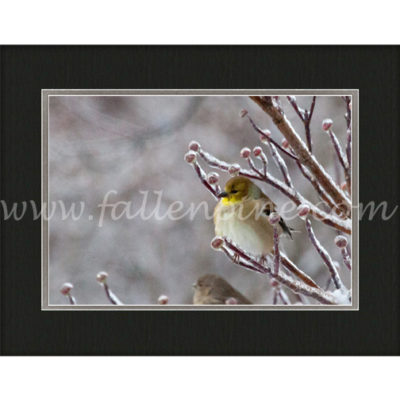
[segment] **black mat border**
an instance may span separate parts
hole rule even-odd
[[[153,46],[131,47],[122,46],[36,47],[23,46],[1,48],[1,197],[8,202],[32,199],[40,202],[40,148],[41,88],[54,88],[208,89],[311,88],[355,88],[360,90],[360,202],[387,200],[393,207],[399,200],[399,47],[246,46],[228,47]],[[81,312],[40,312],[40,222],[27,219],[17,222],[1,222],[1,353],[7,355],[321,355],[399,355],[399,349],[399,234],[399,213],[390,221],[360,221],[360,312],[273,312],[263,311],[241,312],[159,312],[155,311]]]

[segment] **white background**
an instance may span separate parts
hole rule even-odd
[[[391,44],[399,42],[398,12],[391,8],[392,1],[370,2],[353,2],[338,0],[334,2],[310,1],[202,1],[198,2],[180,1],[85,1],[56,2],[50,1],[24,1],[1,3],[0,42],[6,44],[222,44]],[[143,358],[63,358],[59,357],[41,358],[12,358],[2,357],[0,361],[1,397],[8,399],[37,398],[44,399],[123,399],[127,398],[148,399],[246,399],[267,398],[292,399],[393,398],[398,394],[398,375],[400,363],[398,358],[369,357],[349,358],[337,357],[291,358],[161,358],[155,357]]]
[[[398,11],[390,8],[394,1],[382,0],[378,2],[369,0],[363,1],[338,0],[326,2],[318,0],[292,0],[288,1],[224,0],[181,1],[177,0],[159,1],[88,0],[48,1],[9,1],[2,1],[0,30],[2,43],[83,44],[267,44],[370,44],[397,43],[399,38],[398,19]]]

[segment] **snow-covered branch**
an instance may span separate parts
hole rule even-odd
[[[331,275],[333,281],[337,289],[342,289],[344,285],[343,284],[331,258],[329,254],[326,250],[321,244],[316,237],[312,228],[311,222],[308,217],[306,220],[306,226],[310,239],[312,243],[323,260],[329,271]]]
[[[109,287],[107,282],[108,274],[105,272],[99,272],[96,277],[96,279],[99,283],[104,289],[107,297],[111,304],[117,305],[121,305],[123,304],[119,299]]]
[[[67,297],[68,300],[71,305],[75,305],[76,304],[76,300],[74,296],[72,296],[71,291],[73,288],[73,287],[72,283],[67,282],[63,284],[60,290],[61,294],[62,294]]]
[[[313,96],[311,103],[310,110],[304,110],[299,107],[297,103],[297,100],[295,96],[287,96],[288,101],[289,101],[297,114],[300,118],[304,125],[307,143],[308,149],[312,154],[312,141],[310,127],[311,121],[315,107],[316,101],[316,96]]]

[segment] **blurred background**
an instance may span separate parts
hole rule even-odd
[[[62,211],[59,206],[49,222],[50,238],[49,280],[50,290],[50,304],[66,304],[66,298],[58,291],[66,280],[74,284],[73,292],[79,304],[109,304],[103,290],[96,281],[98,271],[108,271],[110,287],[125,304],[156,304],[160,294],[168,295],[170,304],[192,304],[193,284],[203,273],[219,274],[256,304],[271,304],[273,295],[268,277],[242,269],[228,260],[225,255],[210,248],[210,242],[214,236],[213,221],[204,217],[204,211],[197,213],[193,220],[189,215],[178,220],[137,217],[133,219],[120,218],[114,222],[106,212],[103,225],[99,227],[100,205],[109,190],[118,192],[109,196],[109,204],[120,201],[131,202],[132,214],[142,206],[143,198],[141,191],[149,191],[145,213],[148,217],[158,202],[157,191],[162,191],[160,208],[164,213],[175,200],[183,201],[184,210],[205,200],[211,213],[216,204],[211,195],[200,182],[191,167],[183,159],[191,139],[200,142],[203,148],[222,160],[247,166],[239,155],[241,148],[247,146],[251,148],[260,144],[259,137],[246,118],[240,118],[239,111],[245,108],[260,127],[270,129],[274,138],[280,143],[283,138],[266,114],[247,97],[241,96],[51,96],[49,102],[49,202],[61,200],[67,209],[71,204],[83,202],[85,206],[82,218],[62,220]],[[314,154],[336,182],[344,181],[343,172],[335,166],[335,154],[329,137],[322,129],[322,120],[329,117],[334,121],[333,129],[344,148],[346,143],[345,102],[338,96],[318,96],[311,126]],[[281,240],[287,255],[325,289],[329,278],[328,272],[305,232],[304,221],[299,218],[290,219],[289,225],[301,232],[294,235],[294,240]],[[340,264],[339,272],[346,286],[350,287],[350,275],[334,242],[336,231],[313,219],[313,226],[317,236],[332,258]],[[284,156],[296,188],[309,200],[319,202],[316,192],[300,173],[294,161]],[[282,107],[298,133],[304,138],[304,126],[284,96],[280,98]],[[265,184],[261,187],[279,207],[288,201],[279,191]],[[297,96],[297,102],[301,107],[309,109],[312,96]],[[283,179],[270,157],[269,170],[277,179]],[[230,177],[226,174],[220,173],[222,186]],[[292,300],[296,301],[289,291],[284,290]]]

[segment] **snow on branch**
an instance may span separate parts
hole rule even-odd
[[[331,275],[333,281],[337,289],[342,289],[344,285],[343,284],[331,258],[329,254],[326,250],[321,244],[316,237],[312,228],[311,222],[308,217],[306,220],[306,226],[310,239],[312,243],[323,260],[329,271]]]
[[[346,105],[346,110],[345,117],[347,128],[347,144],[346,148],[347,160],[350,167],[351,167],[351,147],[352,143],[351,126],[352,110],[351,97],[349,96],[343,96],[343,100],[345,101]]]
[[[351,260],[349,252],[347,248],[347,238],[344,236],[340,235],[335,238],[335,243],[336,245],[341,251],[344,263],[349,270],[351,270]]]
[[[303,123],[304,125],[308,149],[312,154],[312,141],[311,136],[310,125],[315,106],[316,102],[316,96],[313,96],[310,108],[310,110],[304,110],[299,107],[297,103],[297,100],[295,96],[287,96],[288,101],[290,102],[295,111],[298,115]]]
[[[68,300],[71,305],[75,305],[76,304],[76,300],[74,296],[72,296],[71,291],[73,288],[73,284],[68,282],[67,282],[63,284],[60,290],[61,294],[62,294],[67,297]]]
[[[349,194],[351,189],[351,175],[350,166],[347,159],[337,138],[335,134],[332,129],[333,121],[330,119],[325,119],[322,124],[323,129],[328,133],[330,137],[334,147],[338,160],[343,168]]]
[[[111,290],[108,285],[107,281],[108,275],[106,272],[99,272],[96,277],[96,279],[100,285],[104,288],[106,295],[111,304],[118,305],[123,305],[123,304],[118,298]]]

